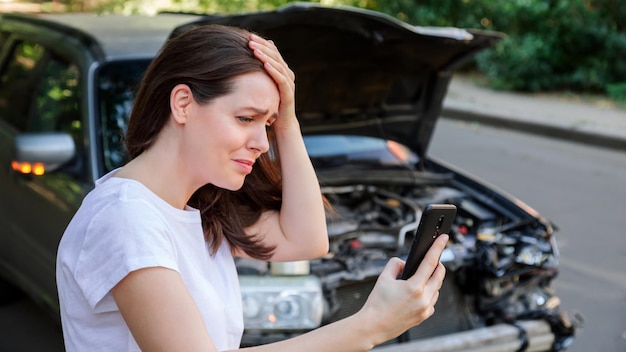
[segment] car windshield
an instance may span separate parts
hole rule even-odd
[[[401,166],[414,165],[418,160],[417,155],[409,150],[406,146],[393,141],[373,137],[350,135],[315,135],[311,136],[305,136],[305,144],[309,155],[313,163],[316,168],[330,168],[350,165],[351,166],[366,165],[370,167],[373,165],[382,166]]]
[[[127,159],[123,142],[123,137],[127,129],[127,124],[132,105],[133,99],[142,77],[148,65],[151,60],[134,60],[132,61],[118,61],[105,64],[99,70],[96,77],[97,93],[97,105],[101,134],[102,152],[104,171],[108,172],[123,165]]]

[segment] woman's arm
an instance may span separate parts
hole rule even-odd
[[[135,340],[138,344],[142,351],[198,351],[211,352],[216,350],[212,341],[207,331],[201,314],[178,272],[164,267],[150,267],[131,272],[113,288],[111,292],[120,311]]]
[[[438,237],[414,276],[405,281],[396,279],[404,267],[403,261],[394,257],[386,266],[363,308],[352,316],[288,340],[244,349],[250,352],[283,352],[299,351],[324,352],[367,351],[381,343],[397,336],[432,315],[445,274],[445,268],[438,260],[447,241],[447,234]],[[170,269],[156,267],[133,271],[111,291],[120,311],[142,351],[216,351],[197,308],[178,273]]]
[[[266,212],[255,225],[247,229],[248,233],[264,235],[266,243],[277,246],[272,261],[288,261],[309,259],[325,255],[329,249],[324,206],[318,180],[304,145],[299,123],[295,114],[295,91],[294,74],[285,63],[273,42],[265,40],[256,36],[252,36],[250,46],[259,60],[264,63],[266,70],[276,83],[279,90],[280,98],[278,117],[272,126],[275,132],[281,161],[283,184],[283,199],[280,211]]]

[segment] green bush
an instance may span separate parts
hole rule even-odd
[[[493,86],[497,88],[531,91],[550,90],[564,90],[598,92],[604,92],[609,84],[626,80],[626,34],[615,31],[599,13],[585,7],[582,1],[551,1],[552,7],[542,7],[544,11],[529,11],[528,6],[517,7],[510,5],[511,10],[517,11],[521,20],[512,22],[509,26],[517,31],[493,49],[480,55],[477,59],[478,66],[486,75]],[[522,4],[521,0],[509,4]],[[525,1],[526,5],[535,1]],[[535,67],[522,67],[529,65]]]
[[[505,39],[486,54],[480,55],[477,59],[478,66],[493,88],[505,90],[514,90],[537,91],[548,89],[552,86],[554,70],[550,62],[550,53],[541,37],[534,35],[512,36]]]
[[[396,1],[377,1],[375,9],[388,13],[412,24],[466,27],[500,31],[506,33],[508,37],[489,50],[479,55],[476,60],[476,66],[487,78],[490,85],[499,89],[525,91],[565,90],[587,92],[608,92],[608,85],[626,81],[626,29],[624,20],[626,16],[626,2],[593,0],[449,0],[400,0]]]
[[[626,82],[619,82],[621,83],[616,83],[608,84],[607,87],[607,94],[609,97],[617,102],[621,105],[626,105]]]

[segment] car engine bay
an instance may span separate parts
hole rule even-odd
[[[419,326],[410,330],[391,343],[447,334],[500,323],[513,324],[522,319],[544,319],[549,323],[556,337],[553,350],[561,350],[573,339],[574,325],[559,312],[559,299],[552,290],[551,283],[558,273],[558,253],[551,224],[544,219],[530,215],[508,200],[496,200],[486,197],[484,193],[476,191],[453,172],[428,172],[397,168],[385,168],[374,170],[330,170],[318,171],[322,192],[333,208],[327,219],[330,247],[329,253],[324,257],[310,261],[310,273],[320,279],[323,293],[324,306],[321,322],[326,324],[355,313],[363,305],[377,278],[390,257],[399,256],[405,260],[423,209],[429,204],[448,203],[457,205],[457,214],[450,234],[450,241],[441,258],[447,270],[446,278],[435,315]],[[267,275],[267,267],[257,265],[256,275]],[[291,333],[282,331],[286,338]]]

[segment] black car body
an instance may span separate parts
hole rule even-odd
[[[524,203],[428,156],[428,145],[454,70],[502,38],[502,34],[454,28],[415,27],[378,13],[352,8],[332,8],[309,4],[293,4],[273,11],[225,16],[160,15],[155,18],[96,17],[88,15],[38,16],[5,15],[0,22],[1,67],[0,114],[0,204],[0,264],[2,275],[58,314],[54,273],[56,247],[65,226],[97,178],[124,163],[125,155],[121,141],[135,88],[146,66],[169,35],[174,36],[197,25],[212,23],[241,26],[273,39],[296,74],[298,114],[307,146],[323,191],[337,213],[327,217],[331,252],[322,258],[305,262],[275,263],[251,260],[238,260],[246,329],[243,345],[253,345],[283,339],[345,317],[360,308],[389,257],[406,255],[423,208],[430,203],[454,203],[458,211],[450,242],[441,259],[449,270],[433,317],[389,343],[394,351],[463,349],[531,346],[535,350],[562,350],[572,341],[576,329],[564,318],[551,284],[558,271],[558,253],[552,224]],[[499,339],[485,338],[495,334]]]

